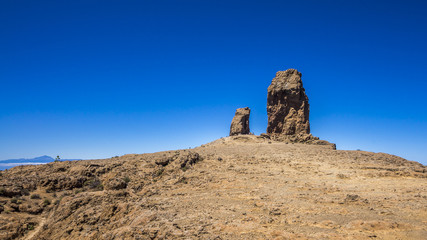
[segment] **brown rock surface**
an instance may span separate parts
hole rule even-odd
[[[0,239],[328,239],[424,239],[427,234],[427,167],[389,154],[360,151],[332,150],[330,146],[288,143],[253,135],[238,135],[217,140],[191,150],[168,151],[149,154],[131,154],[104,160],[61,162],[35,166],[21,166],[0,172],[0,205],[3,210],[0,214]]]
[[[230,136],[242,134],[248,134],[250,133],[249,124],[250,110],[249,106],[244,108],[238,108],[235,113],[235,116],[233,117],[230,129]]]
[[[296,136],[301,135],[305,135],[310,133],[309,113],[309,107],[308,98],[305,92],[301,78],[301,73],[294,69],[289,69],[285,71],[278,71],[272,81],[270,86],[268,87],[267,106],[268,122],[267,133],[273,136],[273,137],[287,135],[292,135]]]

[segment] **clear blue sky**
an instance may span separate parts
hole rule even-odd
[[[311,105],[311,128],[314,135],[337,144],[338,149],[360,149],[369,151],[390,153],[427,164],[427,5],[425,1],[217,1],[126,1],[89,1],[27,1],[1,0],[0,8],[0,159],[59,155],[63,158],[103,158],[130,153],[141,153],[192,147],[226,136],[236,108],[248,106],[252,109],[251,129],[256,135],[265,132],[267,124],[266,107],[266,91],[276,71],[297,68],[303,75],[303,80]]]

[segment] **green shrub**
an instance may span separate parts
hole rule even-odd
[[[184,172],[188,170],[190,168],[187,166],[185,166],[181,168],[183,170],[181,171],[185,171]]]
[[[130,179],[127,175],[123,180],[127,183],[131,182],[130,181]]]
[[[34,224],[33,223],[29,223],[27,226],[27,229],[30,230],[34,230]]]
[[[164,170],[165,169],[161,168],[157,170],[154,174],[155,177],[161,176],[163,174]]]
[[[43,206],[47,206],[51,204],[51,201],[48,199],[44,199],[43,204]]]

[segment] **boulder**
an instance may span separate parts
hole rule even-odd
[[[232,121],[230,129],[230,136],[242,134],[248,134],[250,133],[249,124],[250,110],[249,106],[244,108],[238,108],[235,113],[235,115]]]

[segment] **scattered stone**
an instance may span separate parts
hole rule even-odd
[[[235,113],[235,115],[232,121],[230,129],[230,136],[242,134],[248,134],[250,133],[249,124],[250,108],[248,107],[244,107],[246,108],[238,108]]]
[[[347,194],[346,199],[345,197],[345,202],[353,202],[358,201],[360,197],[358,196],[360,195],[352,194]]]
[[[173,161],[170,157],[166,157],[164,158],[163,158],[155,160],[155,162],[157,165],[166,166],[172,161]]]
[[[119,178],[112,178],[107,182],[106,187],[107,190],[118,190],[123,189],[127,187],[127,184],[123,179]]]
[[[261,137],[266,139],[270,139],[270,136],[269,135],[265,133],[261,133],[260,136]]]

